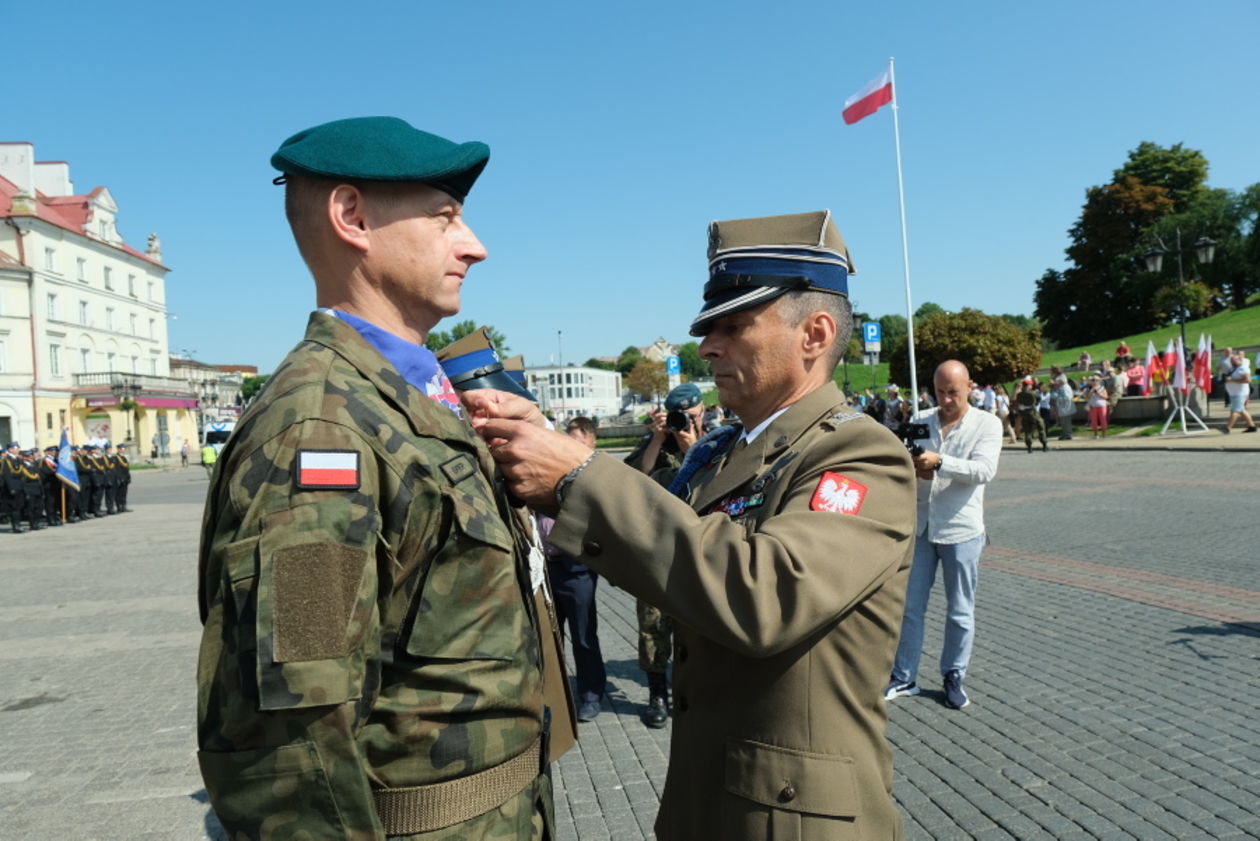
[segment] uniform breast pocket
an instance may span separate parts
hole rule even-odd
[[[406,653],[419,657],[449,660],[485,659],[511,660],[517,657],[527,637],[530,625],[512,537],[495,508],[482,498],[450,493],[443,496],[443,505],[448,509],[452,525],[446,540],[431,561],[413,611],[413,619],[405,646]]]
[[[728,739],[725,763],[725,789],[736,798],[734,806],[724,811],[725,837],[759,837],[782,841],[842,841],[856,838],[855,823],[861,812],[853,762],[845,756],[796,750],[742,739]]]

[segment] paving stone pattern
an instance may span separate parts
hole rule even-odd
[[[1260,839],[1260,585],[1255,504],[1260,485],[1260,455],[1241,452],[1006,452],[989,500],[990,547],[982,563],[976,647],[966,685],[974,703],[962,712],[945,709],[935,680],[943,606],[938,593],[931,606],[922,671],[925,694],[892,701],[890,735],[896,762],[895,793],[910,841],[961,839]],[[202,470],[136,472],[131,514],[24,535],[0,535],[0,839],[222,839],[207,805],[195,764],[194,673],[199,628],[195,600],[195,541],[206,483]],[[608,664],[609,691],[597,720],[580,725],[581,743],[555,765],[560,840],[649,839],[668,760],[669,730],[651,731],[638,721],[648,695],[637,661],[633,598],[604,582],[599,587],[601,639]]]

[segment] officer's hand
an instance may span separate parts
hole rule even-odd
[[[591,450],[580,442],[562,433],[545,430],[524,421],[493,417],[481,419],[477,430],[490,444],[490,451],[507,482],[509,488],[516,497],[543,513],[556,511],[555,488],[560,479],[585,461],[591,454]]]
[[[543,428],[547,428],[547,420],[535,404],[521,396],[493,389],[475,389],[462,392],[460,396],[462,402],[467,409],[474,429],[478,428],[479,419],[498,418],[521,420]]]

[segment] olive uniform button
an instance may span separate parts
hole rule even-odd
[[[602,546],[596,541],[591,540],[585,542],[583,545],[583,552],[587,555],[593,557],[599,556],[602,552]]]
[[[680,696],[676,698],[676,709],[680,712],[686,712],[689,706],[687,698],[684,696]]]
[[[779,800],[784,803],[792,801],[796,797],[797,793],[795,788],[791,783],[787,783],[782,789],[779,796]]]

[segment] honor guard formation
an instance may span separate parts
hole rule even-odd
[[[12,533],[19,534],[131,511],[127,506],[128,489],[131,481],[131,467],[125,445],[119,444],[116,448],[110,443],[68,447],[67,457],[73,465],[74,471],[59,470],[59,447],[49,446],[42,452],[35,448],[22,450],[18,442],[9,442],[0,461],[0,526],[10,526]]]

